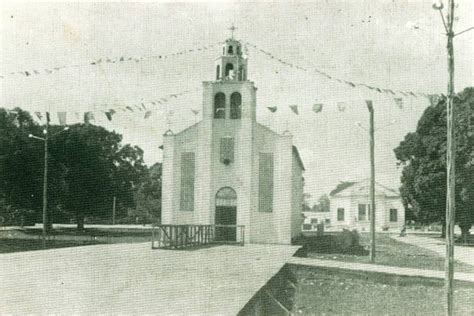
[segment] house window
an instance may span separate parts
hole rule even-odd
[[[324,223],[327,225],[331,224],[330,223],[330,219],[328,218],[324,220],[326,221]]]
[[[228,49],[228,54],[233,54],[233,46],[229,46]]]
[[[367,205],[365,204],[359,204],[358,207],[358,220],[361,221],[366,221],[368,219],[367,214]]]
[[[397,209],[390,209],[389,218],[390,222],[397,222],[398,220],[398,214]]]
[[[219,80],[220,76],[220,65],[217,65],[216,70],[216,80]]]
[[[181,155],[181,181],[180,204],[180,211],[194,211],[194,193],[195,171],[195,154],[192,152],[183,152]]]
[[[303,224],[303,230],[312,230],[312,225],[310,224]]]
[[[215,95],[214,106],[214,118],[217,119],[225,119],[225,94],[221,92],[220,92]]]
[[[234,92],[233,94],[232,92],[230,103],[230,118],[233,119],[240,119],[241,117],[241,104],[242,98],[240,93],[236,92]]]
[[[229,137],[225,137],[220,139],[220,161],[226,165],[227,165],[234,162],[234,139]]]
[[[273,162],[273,153],[259,153],[259,212],[272,212],[273,204],[273,171],[274,167]]]
[[[338,208],[337,211],[337,220],[340,221],[344,221],[344,208]]]
[[[318,219],[311,219],[311,224],[317,224],[318,223]]]

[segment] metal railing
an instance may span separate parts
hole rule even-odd
[[[152,230],[152,249],[179,249],[202,246],[213,244],[238,244],[243,246],[245,242],[245,225],[153,225]]]

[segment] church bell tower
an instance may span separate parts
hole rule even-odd
[[[247,81],[247,59],[243,57],[242,47],[240,42],[236,40],[233,37],[226,40],[222,48],[222,55],[216,59],[216,80],[231,81]]]

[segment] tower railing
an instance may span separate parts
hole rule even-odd
[[[153,225],[152,227],[152,249],[183,249],[204,246],[212,244],[234,244],[243,246],[245,243],[245,225]]]

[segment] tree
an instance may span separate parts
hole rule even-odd
[[[309,200],[311,198],[311,194],[307,193],[303,193],[303,211],[305,212],[310,211],[312,210],[309,203],[310,203]]]
[[[32,210],[36,211],[36,218],[39,219],[42,211],[44,156],[44,145],[42,142],[28,138],[28,134],[42,135],[42,128],[34,122],[29,113],[16,107],[13,111],[8,111],[4,109],[0,109],[0,197],[3,197],[8,208],[18,217],[30,216]],[[60,195],[64,187],[61,178],[64,172],[63,166],[52,159],[49,164],[50,180],[48,183],[49,209],[54,209],[58,203]]]
[[[418,122],[416,132],[407,134],[405,138],[394,151],[399,164],[403,166],[400,191],[405,208],[413,212],[419,222],[428,223],[439,221],[443,222],[443,234],[445,223],[446,197],[446,98],[441,98],[436,104],[427,108]],[[474,219],[474,88],[467,88],[455,98],[455,140],[457,144],[456,153],[456,222],[460,226],[463,239],[467,238]]]
[[[314,210],[315,208],[320,212],[330,212],[330,202],[329,197],[325,194],[324,194],[319,197],[318,202],[313,208]]]
[[[122,139],[121,135],[108,131],[102,127],[86,124],[77,124],[70,127],[69,131],[60,135],[54,142],[52,148],[52,155],[64,164],[66,171],[64,178],[66,191],[62,198],[62,202],[66,210],[75,217],[79,229],[83,229],[85,216],[91,216],[105,218],[110,216],[113,197],[120,196],[121,210],[134,205],[133,192],[138,186],[146,168],[143,162],[143,152],[139,147],[127,145],[123,146],[120,144]]]
[[[162,163],[156,163],[148,169],[146,175],[135,194],[135,201],[136,207],[134,215],[140,217],[143,223],[150,222],[159,222],[161,219],[161,203],[162,181]]]

